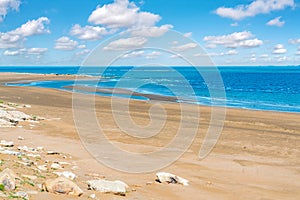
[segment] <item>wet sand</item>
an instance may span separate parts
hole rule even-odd
[[[130,192],[124,197],[108,194],[96,194],[102,199],[300,199],[300,193],[300,122],[300,115],[293,113],[285,113],[266,111],[258,111],[228,108],[224,127],[221,136],[211,154],[203,160],[199,160],[198,153],[208,128],[211,115],[211,107],[188,105],[188,109],[192,112],[197,109],[201,111],[199,131],[190,148],[185,152],[183,156],[171,165],[158,171],[170,172],[189,180],[190,186],[155,183],[155,172],[143,174],[128,174],[111,169],[96,161],[85,149],[81,143],[76,129],[74,125],[72,109],[72,93],[58,90],[29,87],[8,87],[1,85],[0,90],[0,99],[9,102],[32,105],[22,110],[28,114],[41,116],[48,119],[34,127],[26,126],[22,128],[0,128],[0,139],[12,140],[21,145],[28,145],[43,146],[48,149],[53,149],[70,154],[79,168],[74,172],[79,175],[78,184],[86,190],[84,182],[90,178],[85,175],[92,172],[104,175],[109,180],[122,180],[136,190]],[[136,139],[122,132],[114,121],[111,110],[110,97],[104,97],[96,96],[95,101],[98,120],[103,124],[103,129],[107,137],[121,148],[135,152],[146,151],[153,151],[164,146],[173,139],[180,122],[180,109],[179,104],[164,101],[161,105],[166,109],[168,115],[167,122],[162,133],[148,139]],[[130,113],[133,120],[140,125],[145,125],[149,123],[149,109],[155,102],[130,100]],[[73,79],[73,76],[39,75],[0,73],[0,83],[30,80],[42,80]],[[31,197],[30,199],[73,199],[73,197],[46,193],[40,193]],[[121,108],[126,101],[120,98],[117,102]],[[24,137],[25,141],[16,141],[19,135]],[[86,194],[79,199],[86,199]],[[85,95],[85,98],[90,98],[90,95]],[[149,180],[152,184],[146,184]]]

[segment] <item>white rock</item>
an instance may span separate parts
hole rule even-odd
[[[60,153],[56,151],[47,151],[47,155],[59,155]]]
[[[76,177],[77,176],[73,173],[69,171],[64,171],[62,172],[52,172],[55,174],[59,176],[63,176],[71,180],[74,180]]]
[[[164,182],[177,184],[181,184],[187,186],[189,181],[183,178],[173,174],[164,172],[160,172],[156,174],[158,181],[162,183]]]
[[[19,156],[20,156],[25,154],[20,152],[9,150],[1,150],[0,148],[0,154],[12,155]]]
[[[18,136],[18,140],[24,140],[24,137],[20,136]]]
[[[56,169],[61,169],[62,168],[61,165],[60,165],[57,163],[52,163],[51,165],[51,169],[58,170]]]
[[[6,112],[10,115],[10,119],[14,120],[15,121],[22,121],[31,119],[31,116],[28,115],[22,112],[18,111],[8,111]]]
[[[29,199],[29,197],[27,193],[23,191],[19,191],[15,193],[14,196],[24,199]]]
[[[15,126],[14,125],[14,124],[4,119],[0,119],[0,127],[6,128],[11,127]]]
[[[47,171],[48,169],[47,170],[47,165],[41,165],[37,166],[38,169],[42,171]]]
[[[90,194],[88,198],[95,199],[96,198],[96,194],[91,194],[91,196]]]
[[[14,146],[14,142],[10,141],[2,140],[0,142],[0,146],[7,147],[13,147]]]
[[[89,180],[87,182],[89,189],[90,189],[105,193],[112,193],[120,195],[124,195],[126,194],[126,190],[128,187],[129,186],[125,183],[121,181],[115,180],[117,181],[99,180]]]

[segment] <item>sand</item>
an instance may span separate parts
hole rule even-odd
[[[80,199],[86,199],[93,191],[87,191],[85,181],[92,178],[86,175],[93,172],[102,175],[109,180],[121,180],[127,183],[132,190],[124,197],[117,196],[112,194],[102,194],[95,192],[100,199],[300,199],[300,122],[300,114],[228,108],[224,128],[217,144],[211,153],[203,160],[199,160],[198,153],[206,133],[211,115],[211,107],[189,105],[188,109],[192,110],[200,109],[201,113],[199,129],[197,135],[189,149],[174,163],[160,170],[141,174],[133,174],[121,172],[110,168],[96,161],[90,153],[85,149],[80,140],[76,129],[74,125],[72,109],[72,93],[58,90],[29,87],[9,87],[1,85],[0,90],[0,99],[9,102],[32,105],[32,108],[23,108],[22,111],[28,114],[45,117],[47,119],[33,127],[26,124],[21,128],[0,128],[0,139],[12,140],[18,145],[39,146],[63,152],[72,156],[72,161],[79,167],[74,171],[78,176],[77,184],[86,192]],[[103,125],[107,137],[121,148],[131,151],[140,152],[152,151],[162,147],[172,140],[179,124],[180,109],[178,104],[164,101],[161,105],[165,108],[168,114],[167,123],[163,130],[164,134],[160,134],[149,139],[137,139],[123,133],[115,123],[111,113],[110,97],[104,97],[96,96],[96,111],[98,119]],[[148,108],[157,101],[140,101],[130,100],[130,111],[132,119],[138,124],[143,125],[149,123]],[[72,76],[40,75],[1,73],[0,78],[0,83],[30,80],[72,79]],[[161,171],[169,172],[190,180],[190,185],[186,186],[171,184],[164,184],[155,182],[155,173]],[[44,192],[35,195],[31,195],[29,199],[74,199],[70,196],[56,195]],[[126,101],[120,98],[116,101],[121,107]],[[20,135],[26,139],[19,142],[16,138]],[[88,94],[85,98],[91,98]]]

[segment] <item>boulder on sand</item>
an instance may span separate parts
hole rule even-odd
[[[75,183],[68,179],[64,177],[59,177],[55,179],[47,180],[43,185],[43,189],[48,192],[58,194],[64,194],[71,195],[80,196],[84,193],[83,192]]]
[[[87,182],[89,189],[94,190],[105,193],[111,193],[119,195],[125,196],[126,192],[127,187],[128,189],[128,185],[125,183],[121,181],[115,180],[117,181],[99,180],[89,180]]]
[[[3,184],[4,185],[4,189],[8,191],[12,191],[15,190],[16,186],[16,180],[18,177],[15,173],[15,172],[8,168],[4,170],[0,173],[0,184]]]
[[[159,172],[155,175],[157,176],[157,180],[161,183],[165,182],[170,183],[177,184],[181,184],[187,186],[189,181],[183,178],[173,174],[164,172]]]

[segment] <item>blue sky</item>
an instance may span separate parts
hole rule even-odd
[[[101,0],[63,0],[45,0],[41,1],[33,0],[0,0],[0,65],[80,65],[83,59],[101,42],[123,31],[131,31],[137,28],[147,28],[151,30],[151,34],[145,32],[125,41],[135,43],[137,48],[142,48],[145,41],[150,37],[162,37],[166,31],[175,30],[194,41],[187,44],[178,44],[176,48],[184,47],[184,52],[194,47],[193,42],[201,45],[216,65],[227,65],[232,66],[247,65],[300,65],[300,59],[300,2],[295,0],[247,0],[239,1],[233,0],[191,1],[175,0],[145,0],[139,1],[117,0],[113,1]],[[167,59],[160,51],[148,51],[138,50],[123,57],[134,59],[148,59],[152,62],[159,63],[161,59]],[[175,59],[171,63],[176,64],[176,55],[169,55],[169,59]]]

